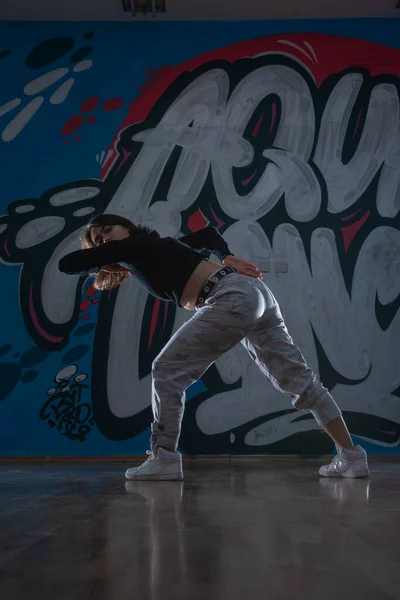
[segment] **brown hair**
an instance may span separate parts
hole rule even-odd
[[[131,235],[137,233],[142,233],[149,235],[156,232],[147,227],[133,224],[130,220],[120,216],[112,214],[103,214],[92,217],[81,236],[81,243],[83,248],[91,248],[95,247],[91,235],[91,228],[99,226],[110,226],[119,225],[125,227]],[[122,269],[121,271],[109,272],[102,270],[92,276],[95,278],[94,287],[99,290],[110,290],[125,282],[130,277],[130,272]]]

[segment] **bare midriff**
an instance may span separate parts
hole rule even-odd
[[[214,273],[224,267],[223,266],[213,261],[203,261],[198,264],[186,284],[180,299],[180,305],[181,307],[191,311],[195,310],[196,302],[202,288],[209,277]]]

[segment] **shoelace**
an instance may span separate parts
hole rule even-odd
[[[344,462],[343,458],[340,454],[336,454],[332,461],[332,465],[335,469],[339,467],[340,463],[340,462]]]
[[[145,462],[141,464],[138,468],[139,469],[145,467],[150,461],[154,459],[154,455],[153,452],[148,450],[147,452],[146,450],[146,455],[148,455],[148,457]]]

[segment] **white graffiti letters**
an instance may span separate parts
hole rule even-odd
[[[384,219],[397,217],[400,207],[400,110],[398,88],[392,83],[375,82],[364,72],[344,72],[319,91],[310,74],[296,63],[266,64],[272,57],[266,57],[264,65],[244,72],[240,81],[222,68],[209,68],[187,85],[189,74],[182,75],[180,91],[171,102],[171,91],[161,98],[141,131],[138,124],[122,133],[127,144],[140,143],[123,180],[111,180],[118,187],[110,200],[107,194],[101,208],[155,228],[163,236],[179,237],[183,218],[199,207],[217,220],[227,215],[231,224],[223,233],[234,253],[258,264],[266,274],[264,278],[281,305],[290,332],[316,374],[323,363],[330,386],[342,409],[369,420],[359,435],[390,445],[398,444],[400,375],[398,367],[400,312],[396,310],[400,278],[400,233]],[[215,363],[222,381],[227,385],[241,380],[241,385],[226,391],[209,386],[207,400],[198,405],[195,425],[202,434],[213,435],[229,431],[234,441],[236,428],[258,418],[257,425],[250,424],[242,442],[246,447],[268,445],[318,425],[290,411],[290,399],[275,391],[241,347],[237,347]],[[116,420],[114,439],[127,439],[137,429],[118,430],[124,420],[134,419],[150,405],[151,377],[138,367],[143,341],[141,329],[149,294],[133,279],[119,289],[112,317],[107,323],[107,335],[111,342],[103,360],[107,362],[107,399],[110,416]],[[71,233],[57,246],[47,264],[40,294],[46,319],[54,324],[68,324],[73,314],[78,281],[56,272],[57,259],[74,245],[77,236]],[[84,191],[96,189],[84,182],[80,191],[74,188],[51,197],[46,223],[27,222],[17,238],[19,249],[30,248],[57,235],[64,223],[52,216],[68,200],[74,219],[95,205],[82,206]],[[259,221],[282,201],[290,218],[275,216],[267,235]],[[365,227],[345,255],[341,238],[345,227],[350,241],[356,226]],[[184,311],[176,311],[173,333],[191,316]],[[368,191],[377,196],[368,198],[368,208],[351,207]],[[203,189],[210,191],[210,198],[197,202]],[[165,199],[155,196],[161,180]]]
[[[195,79],[168,108],[155,128],[136,134],[133,140],[143,142],[143,147],[128,176],[136,179],[133,194],[139,195],[140,208],[144,209],[149,202],[174,147],[179,146],[182,150],[168,193],[168,202],[172,209],[185,210],[195,202],[204,184],[210,168],[216,195],[222,209],[233,219],[259,218],[268,213],[284,194],[288,215],[297,222],[311,221],[320,211],[321,191],[313,164],[319,169],[324,178],[328,195],[328,210],[332,213],[342,212],[354,204],[366,190],[377,173],[383,167],[377,201],[381,215],[394,217],[400,208],[399,133],[399,99],[396,87],[391,84],[377,84],[369,93],[368,104],[362,125],[361,117],[356,121],[354,135],[361,126],[362,132],[352,158],[345,165],[342,155],[350,117],[356,101],[363,92],[363,75],[359,73],[345,73],[335,85],[326,103],[320,122],[316,123],[316,112],[309,84],[297,70],[281,65],[269,65],[254,70],[239,82],[229,97],[229,76],[222,69],[212,69]],[[253,145],[242,136],[259,103],[272,94],[280,99],[280,115],[275,117],[276,106],[271,116],[271,129],[275,118],[280,119],[272,146],[265,147],[263,154],[269,161],[254,187],[245,195],[237,193],[233,179],[233,168],[250,166],[254,158]],[[114,198],[121,210],[127,206]]]
[[[399,115],[399,99],[395,85],[383,84],[376,85],[371,91],[365,121],[357,149],[348,164],[343,164],[342,153],[350,116],[355,102],[360,92],[363,79],[361,74],[352,73],[344,75],[335,86],[327,102],[322,119],[314,160],[324,176],[328,191],[328,210],[333,213],[342,212],[355,203],[365,191],[385,161],[390,155],[392,147],[398,137]],[[385,201],[381,194],[379,201],[384,205]],[[397,182],[399,176],[397,171]]]

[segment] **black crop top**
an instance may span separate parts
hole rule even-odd
[[[157,232],[148,233],[142,232],[134,233],[122,240],[108,242],[93,248],[76,251],[67,255],[60,260],[58,267],[60,271],[69,274],[86,274],[99,272],[103,265],[119,264],[129,270],[141,284],[145,286],[152,295],[166,301],[173,301],[178,305],[184,288],[191,275],[199,263],[203,260],[209,260],[199,250],[207,250],[213,252],[221,261],[227,256],[232,254],[225,240],[215,227],[207,227],[189,235],[176,239],[169,237],[161,238]]]

